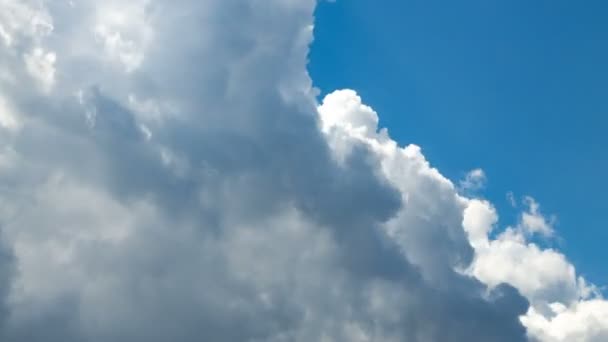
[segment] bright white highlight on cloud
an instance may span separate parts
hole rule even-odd
[[[152,29],[146,21],[146,9],[151,6],[149,0],[137,0],[128,2],[120,1],[106,1],[104,5],[99,7],[96,12],[96,24],[94,30],[95,36],[110,60],[120,63],[126,72],[131,72],[137,69],[141,64],[145,56],[145,49],[148,43],[151,39]]]
[[[583,278],[577,277],[575,269],[561,253],[551,249],[544,249],[527,240],[535,234],[548,237],[554,233],[550,221],[541,214],[538,203],[531,197],[523,198],[527,209],[521,213],[520,220],[515,227],[508,227],[492,240],[489,236],[496,227],[498,216],[493,206],[485,200],[463,198],[455,193],[450,182],[436,173],[421,156],[418,147],[411,146],[401,149],[387,137],[387,132],[383,131],[382,135],[360,134],[361,130],[353,129],[360,121],[359,117],[366,117],[368,123],[375,123],[365,127],[365,132],[376,132],[377,118],[372,110],[361,103],[361,99],[352,91],[338,91],[327,96],[319,109],[324,129],[329,135],[335,151],[342,155],[345,136],[369,145],[380,157],[382,171],[401,191],[406,203],[396,219],[388,223],[387,227],[397,238],[400,233],[406,234],[413,225],[398,221],[407,207],[408,200],[412,195],[412,189],[404,185],[416,178],[417,187],[421,185],[420,174],[427,174],[437,185],[446,184],[446,193],[452,193],[452,203],[463,203],[463,227],[476,253],[468,271],[491,288],[506,283],[515,286],[532,303],[529,312],[521,318],[531,338],[549,342],[592,341],[602,341],[608,338],[608,316],[606,312],[608,301],[603,300],[593,286],[586,283]],[[476,188],[473,184],[486,177],[482,170],[473,170],[460,185],[464,189]],[[396,169],[386,166],[398,164],[412,166],[412,155],[418,155],[418,177],[404,172],[404,167]],[[424,211],[431,209],[429,204],[416,211],[417,215],[429,216]],[[445,196],[434,196],[433,205],[439,205]],[[434,245],[441,245],[439,237],[433,239]],[[340,139],[336,138],[336,130],[344,134]],[[440,210],[447,216],[450,211],[444,208]],[[429,231],[431,227],[425,227],[425,231]],[[455,260],[453,255],[448,260]],[[407,245],[404,250],[408,253]]]
[[[11,130],[15,130],[18,126],[18,121],[17,116],[14,111],[10,106],[8,102],[4,98],[0,97],[0,129]]]
[[[457,186],[429,164],[418,145],[399,146],[379,124],[378,115],[351,90],[337,90],[318,104],[306,66],[316,0],[246,0],[30,1],[0,0],[0,139],[0,340],[17,342],[290,341],[512,342],[535,338],[543,342],[600,341],[607,335],[606,303],[560,252],[535,246],[532,237],[551,238],[554,219],[546,219],[535,200],[526,197],[520,221],[500,231],[496,211],[490,203],[465,194],[482,189],[486,174],[475,169]]]
[[[39,82],[43,89],[47,91],[51,89],[55,81],[55,70],[56,54],[53,52],[47,52],[40,48],[36,48],[31,52],[24,55],[24,60],[27,70],[31,76]]]
[[[606,329],[606,323],[608,320],[608,302],[600,299],[592,299],[576,303],[569,307],[559,303],[554,303],[551,307],[551,312],[548,317],[531,308],[529,313],[522,320],[529,330],[531,334],[541,341],[562,342],[596,342],[605,341],[607,337]]]
[[[1,0],[0,4],[2,11],[0,14],[0,37],[3,39],[5,46],[10,47],[17,43],[21,43],[20,39],[32,39],[37,40],[49,35],[54,30],[52,18],[41,6],[37,6],[38,1],[26,0]]]

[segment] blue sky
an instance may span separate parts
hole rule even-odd
[[[607,224],[608,160],[605,149],[608,145],[607,93],[608,89],[608,3],[601,1],[576,2],[572,1],[505,1],[501,2],[469,0],[454,2],[430,0],[391,1],[379,6],[377,1],[349,0],[321,4],[316,11],[315,39],[310,56],[310,71],[315,84],[325,94],[339,88],[353,88],[379,113],[381,125],[388,128],[392,136],[402,144],[413,143],[420,145],[432,164],[453,180],[461,179],[468,170],[479,167],[485,170],[489,180],[483,195],[497,206],[503,225],[513,223],[515,212],[508,204],[505,194],[511,190],[516,196],[531,195],[539,201],[543,214],[556,214],[558,238],[547,243],[564,251],[582,274],[597,284],[608,284],[608,275],[604,263],[608,256],[605,245],[608,235]]]

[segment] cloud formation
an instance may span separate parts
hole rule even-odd
[[[360,97],[353,90],[341,90],[327,95],[319,109],[324,131],[335,155],[341,161],[351,150],[355,142],[365,144],[378,158],[377,168],[400,192],[404,203],[395,217],[383,225],[389,235],[398,243],[409,260],[420,267],[421,272],[431,283],[446,284],[453,290],[457,282],[445,276],[453,276],[448,270],[458,270],[479,280],[491,290],[508,284],[515,287],[529,302],[529,310],[519,318],[526,328],[528,340],[546,342],[593,342],[606,340],[608,336],[608,318],[606,311],[608,301],[604,300],[596,287],[577,274],[574,267],[564,255],[553,249],[544,249],[532,241],[537,238],[551,238],[554,233],[552,225],[554,218],[546,218],[540,210],[540,206],[532,197],[523,197],[525,209],[520,214],[518,222],[497,232],[498,215],[492,204],[485,200],[466,197],[458,193],[452,182],[446,179],[426,161],[418,146],[410,145],[403,148],[389,138],[387,130],[378,130],[376,113],[369,107],[361,103]],[[466,193],[473,188],[462,185],[472,183],[474,179],[486,179],[482,170],[473,170],[460,185],[460,190]],[[471,255],[466,253],[468,244],[473,250]]]
[[[0,339],[10,341],[416,341],[525,341],[528,336],[546,341],[585,341],[603,336],[607,321],[597,308],[605,305],[561,254],[527,243],[528,236],[553,229],[531,199],[521,223],[492,240],[488,237],[497,217],[490,203],[462,196],[456,186],[430,165],[416,145],[401,147],[378,127],[378,115],[351,90],[333,92],[319,105],[306,66],[313,22],[314,0],[113,1],[42,1],[0,0],[0,64],[0,224],[2,235],[0,259]],[[543,271],[534,279],[517,277],[512,268]],[[585,322],[591,314],[597,321],[563,328],[562,320]]]

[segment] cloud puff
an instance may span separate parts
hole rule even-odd
[[[487,180],[484,170],[477,168],[479,169],[474,169],[468,172],[465,177],[460,183],[460,188],[464,191],[475,191],[483,189]]]
[[[531,334],[541,341],[560,342],[596,342],[605,341],[608,337],[608,331],[607,327],[608,317],[608,302],[601,299],[593,299],[578,302],[568,307],[560,303],[555,303],[550,306],[551,311],[549,315],[542,314],[533,308],[530,311],[522,320],[526,324]]]
[[[471,270],[481,263],[478,241],[486,249],[493,219],[469,215],[474,201],[459,195],[457,188],[430,165],[417,146],[399,147],[384,130],[377,131],[378,117],[353,91],[339,91],[328,96],[319,107],[306,68],[308,47],[312,39],[314,0],[129,1],[38,2],[1,0],[0,33],[6,47],[0,54],[3,71],[0,76],[0,224],[2,235],[0,251],[0,337],[8,341],[413,341],[525,341],[525,323],[537,337],[552,327],[551,316],[535,316],[540,304],[529,310],[528,289],[509,276],[483,277]],[[538,207],[530,207],[527,227],[540,227]],[[488,203],[481,205],[489,215],[493,212]],[[531,293],[544,293],[532,287]]]
[[[607,302],[595,286],[576,274],[575,268],[564,255],[553,249],[544,249],[529,241],[535,234],[545,236],[553,234],[553,229],[548,225],[549,220],[540,214],[538,204],[529,196],[523,200],[529,206],[520,216],[519,221],[515,227],[508,227],[493,239],[488,238],[498,219],[494,208],[487,201],[473,200],[465,211],[464,226],[476,251],[475,261],[471,265],[469,272],[491,287],[506,282],[516,287],[531,303],[528,313],[520,318],[528,330],[528,335],[534,340],[546,342],[581,342],[605,340],[608,336],[608,317],[606,313]]]

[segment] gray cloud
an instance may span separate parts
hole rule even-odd
[[[6,308],[1,333],[6,341],[432,341],[525,341],[525,331],[518,318],[528,307],[527,301],[507,284],[490,291],[478,281],[453,270],[472,261],[472,251],[462,227],[462,206],[453,190],[412,172],[409,199],[377,170],[378,156],[364,144],[349,142],[350,152],[339,161],[319,126],[316,101],[306,67],[315,0],[231,1],[98,1],[42,3],[0,0],[0,8],[30,13],[17,24],[0,23],[12,40],[0,55],[8,73],[0,78],[0,93],[10,106],[1,114],[19,123],[3,129],[0,172],[0,222],[6,242],[0,272]],[[28,71],[23,56],[36,49],[56,55],[56,62],[40,61],[44,67]],[[407,234],[396,236],[386,233],[387,223],[403,227]],[[54,30],[40,32],[32,18],[40,18]]]

